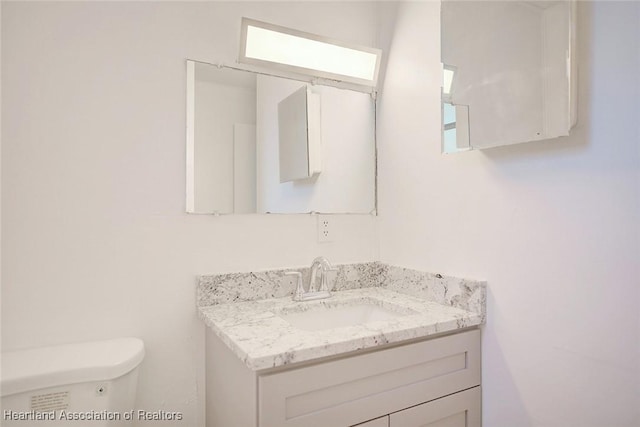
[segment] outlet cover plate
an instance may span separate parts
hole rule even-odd
[[[317,215],[317,224],[318,242],[321,243],[328,242],[332,242],[334,239],[333,218],[329,215]]]

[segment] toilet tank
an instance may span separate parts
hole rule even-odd
[[[109,340],[62,345],[1,353],[0,377],[0,425],[8,427],[21,426],[84,426],[91,427],[126,426],[136,419],[135,407],[138,367],[144,356],[144,343],[138,338],[121,338]]]

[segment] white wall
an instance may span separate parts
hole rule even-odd
[[[257,187],[259,212],[334,212],[369,213],[375,209],[375,107],[371,96],[365,93],[325,86],[311,86],[311,91],[320,95],[321,121],[321,174],[311,179],[280,183],[279,152],[278,103],[307,83],[261,75],[257,78],[257,136],[258,180]]]
[[[2,3],[2,267],[2,351],[44,345],[131,335],[140,336],[146,343],[147,355],[141,370],[139,407],[149,410],[183,411],[185,421],[173,425],[193,426],[202,424],[203,372],[203,326],[195,314],[195,277],[199,274],[307,265],[321,253],[336,263],[370,261],[378,258],[375,219],[368,216],[337,216],[334,221],[339,237],[334,243],[316,244],[316,220],[310,216],[219,216],[185,215],[185,134],[186,58],[212,62],[233,62],[237,56],[240,16],[246,16],[365,45],[376,43],[375,7],[368,3],[168,3],[162,2],[114,3]]]
[[[639,150],[640,2],[579,2],[579,115],[577,128],[566,138],[453,155],[440,155],[439,108],[439,3],[429,2],[404,4],[399,7],[379,109],[379,214],[381,261],[419,269],[489,280],[488,322],[483,332],[483,420],[486,427],[632,427],[640,424],[640,324],[639,311],[640,195]]]

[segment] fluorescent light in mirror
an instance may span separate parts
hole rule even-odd
[[[443,71],[443,94],[448,95],[450,96],[453,83],[454,76],[455,74],[455,70],[453,67],[445,65]]]
[[[353,83],[375,86],[379,67],[381,53],[379,49],[356,46],[315,35],[244,18],[242,24],[242,43],[239,61],[251,64],[264,65],[294,72]]]

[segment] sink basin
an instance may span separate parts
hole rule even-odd
[[[386,321],[396,319],[403,316],[417,313],[412,310],[390,304],[382,305],[373,301],[365,301],[344,302],[336,304],[328,303],[321,303],[314,306],[304,306],[300,309],[295,308],[281,311],[278,315],[293,326],[300,329],[310,331],[316,331],[364,324],[377,321]]]

